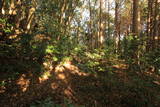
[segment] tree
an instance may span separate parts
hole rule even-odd
[[[139,4],[139,0],[133,0],[133,13],[132,26],[132,31],[133,35],[138,35],[138,10]]]
[[[159,22],[159,17],[160,17],[159,13],[160,15],[159,11],[160,1],[156,0],[148,0],[148,5],[147,20],[147,33],[149,40],[148,45],[148,49],[149,47],[153,49],[156,44],[157,44],[158,47],[158,45],[159,35],[159,33],[160,35],[158,26]]]
[[[103,47],[104,43],[104,38],[105,40],[104,36],[105,37],[104,33],[105,35],[105,27],[106,29],[105,20],[106,20],[105,17],[104,11],[105,7],[105,3],[104,0],[99,0],[99,22],[98,23],[99,27],[98,38],[98,43],[99,41],[98,47]]]
[[[120,14],[120,7],[121,3],[120,5],[121,1],[119,0],[115,0],[115,20],[114,18],[115,24],[115,35],[114,33],[115,39],[115,44],[116,52],[120,51],[119,50],[120,44],[120,34],[121,36],[120,31],[121,33],[120,28],[120,22],[121,24],[120,17],[121,17]]]

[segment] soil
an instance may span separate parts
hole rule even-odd
[[[7,79],[8,75],[12,75],[12,72],[8,73],[0,72],[0,79],[1,83],[5,83],[0,86],[0,107],[28,107],[34,102],[45,99],[49,97],[54,101],[54,103],[63,105],[65,99],[69,99],[73,104],[77,105],[83,105],[86,107],[131,107],[142,106],[148,107],[152,105],[152,107],[156,107],[160,106],[160,101],[156,100],[160,95],[160,84],[155,84],[160,82],[158,79],[150,80],[153,81],[149,86],[143,84],[139,89],[138,86],[141,85],[138,80],[136,83],[134,79],[133,80],[133,76],[143,79],[143,80],[148,77],[141,74],[134,74],[125,72],[127,68],[123,65],[116,65],[112,67],[115,69],[113,72],[108,71],[102,72],[98,72],[95,74],[91,73],[87,73],[81,72],[81,70],[72,63],[67,64],[54,66],[53,69],[44,73],[40,73],[34,72],[34,69],[28,69],[16,75],[16,77],[12,79],[8,78]],[[137,87],[138,91],[133,88]],[[146,83],[148,82],[148,78],[146,81]],[[142,90],[142,92],[139,91]]]

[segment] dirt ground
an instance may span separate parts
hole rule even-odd
[[[40,100],[46,99],[47,97],[51,97],[54,103],[63,105],[65,99],[69,99],[73,104],[77,105],[83,105],[86,107],[160,107],[160,101],[157,100],[158,97],[160,97],[160,86],[158,78],[154,77],[154,80],[148,80],[146,76],[139,74],[136,75],[134,74],[125,72],[126,68],[122,65],[118,65],[112,66],[116,69],[112,72],[107,71],[103,72],[99,72],[95,74],[85,73],[80,71],[80,69],[73,64],[69,63],[64,65],[59,65],[55,67],[51,70],[47,72],[43,73],[35,73],[32,69],[22,72],[17,75],[15,79],[6,79],[8,73],[4,74],[5,73],[0,73],[1,83],[5,80],[6,84],[0,86],[0,107],[28,107],[34,102]],[[131,77],[135,76],[139,79],[143,79],[145,82],[140,83],[140,80],[135,80]],[[151,82],[149,87],[148,82]]]

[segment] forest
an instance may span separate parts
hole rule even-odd
[[[0,0],[0,107],[160,107],[160,0]]]

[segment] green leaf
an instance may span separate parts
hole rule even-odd
[[[54,56],[52,59],[54,60],[52,61],[58,61],[58,58]]]

